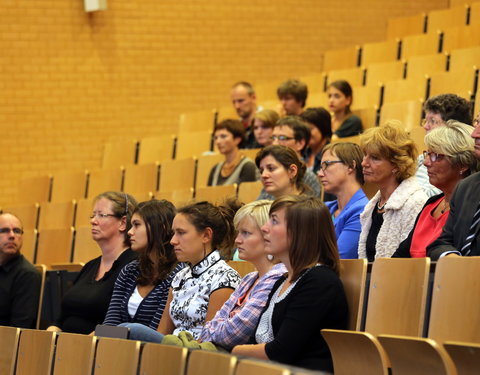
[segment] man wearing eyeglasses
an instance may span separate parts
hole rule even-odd
[[[471,107],[467,100],[455,94],[442,94],[429,98],[424,105],[425,117],[422,121],[422,125],[426,132],[427,133],[435,128],[439,126],[444,126],[448,120],[455,120],[469,125],[472,124]],[[417,160],[417,170],[416,174],[417,180],[422,187],[426,194],[430,197],[442,193],[439,189],[430,184],[426,168],[423,163],[424,157],[421,153]]]
[[[23,242],[23,229],[20,220],[15,216],[9,213],[4,213],[0,215],[0,325],[24,328],[34,328],[36,319],[40,292],[41,280],[41,276],[31,263],[26,260],[20,252]]]

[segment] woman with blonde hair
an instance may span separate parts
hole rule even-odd
[[[394,253],[398,246],[408,235],[414,224],[416,218],[427,198],[415,178],[417,150],[415,144],[399,121],[393,120],[382,126],[368,129],[360,137],[360,145],[365,155],[362,162],[363,173],[365,181],[376,185],[379,190],[373,198],[369,201],[360,217],[362,228],[359,240],[358,258],[367,258],[370,262],[379,257],[389,257]]]
[[[268,146],[272,144],[272,140],[271,138],[275,125],[279,119],[279,115],[276,111],[269,109],[265,109],[256,113],[254,118],[253,129],[254,135],[257,143],[260,147],[264,147]]]
[[[475,142],[471,135],[473,131],[473,127],[454,120],[448,120],[445,125],[432,129],[425,137],[425,143],[428,150],[423,152],[424,158],[423,164],[426,166],[430,182],[434,186],[442,191],[442,193],[429,198],[416,220],[414,227],[407,238],[400,245],[392,257],[426,257],[426,247],[440,235],[450,213],[450,199],[456,186],[460,181],[478,170],[478,161],[475,156],[474,151]]]

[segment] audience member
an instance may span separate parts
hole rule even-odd
[[[265,109],[255,114],[253,129],[256,141],[259,147],[265,147],[271,145],[272,141],[271,137],[273,132],[273,129],[279,118],[278,112],[270,109]]]
[[[23,227],[18,217],[9,213],[2,213],[0,216],[0,282],[1,286],[0,293],[0,325],[24,328],[35,328],[41,285],[41,277],[39,273],[29,261],[25,259],[21,252],[23,241]]]
[[[427,255],[436,261],[440,257],[445,255],[454,256],[480,256],[480,241],[478,241],[478,237],[480,210],[479,198],[480,196],[480,171],[460,181],[450,200],[450,214],[440,236],[431,244],[427,248]],[[476,125],[471,136],[475,139],[475,146],[474,150],[476,158],[480,160],[480,126]]]
[[[220,249],[228,253],[227,260],[232,249],[235,232],[233,218],[238,206],[236,202],[228,201],[225,205],[217,207],[207,202],[200,202],[185,206],[179,210],[173,221],[173,236],[170,242],[174,249],[178,261],[187,263],[186,267],[176,274],[172,282],[170,292],[171,297],[166,307],[157,330],[145,326],[137,323],[122,323],[121,326],[130,327],[130,339],[152,342],[162,342],[164,335],[173,334],[177,335],[183,331],[189,332],[194,340],[198,338],[205,323],[213,318],[217,312],[228,299],[241,280],[238,273],[225,263],[220,253]]]
[[[183,268],[184,264],[178,264],[173,247],[169,242],[172,232],[172,223],[176,210],[172,203],[165,200],[150,200],[139,204],[133,212],[131,220],[131,227],[127,234],[130,236],[131,248],[138,253],[138,260],[133,261],[124,267],[118,276],[108,310],[103,324],[115,326],[125,322],[137,322],[156,330],[158,326],[166,304],[171,283],[175,274]]]
[[[318,173],[325,192],[331,193],[337,197],[337,201],[325,202],[332,216],[335,228],[340,259],[354,259],[358,258],[358,243],[361,230],[360,215],[368,202],[368,199],[361,188],[364,182],[362,170],[362,165],[363,153],[358,145],[351,143],[332,143],[325,147],[323,153],[321,167]]]
[[[425,142],[428,151],[424,151],[424,162],[432,185],[441,190],[441,194],[429,198],[416,220],[414,227],[407,238],[399,246],[393,257],[426,257],[426,247],[441,234],[442,229],[449,215],[450,209],[449,203],[453,192],[458,182],[478,170],[478,163],[474,153],[474,142],[471,136],[473,127],[454,120],[448,120],[445,125],[434,129],[425,135]]]
[[[414,176],[416,166],[415,162],[417,154],[415,145],[399,121],[392,120],[384,125],[366,130],[360,137],[361,147],[365,155],[362,164],[365,181],[372,183],[377,186],[379,190],[373,198],[369,201],[360,217],[362,228],[360,236],[358,252],[359,258],[366,258],[371,261],[378,257],[390,257],[398,247],[401,241],[405,239],[412,228],[416,218],[427,198]]]
[[[261,193],[257,200],[268,199],[272,200],[284,195],[296,195],[308,192],[308,188],[303,181],[303,177],[306,170],[305,164],[299,159],[297,154],[289,147],[278,145],[270,145],[259,151],[255,160],[260,173],[263,188]]]
[[[250,345],[240,345],[233,348],[232,353],[236,355],[243,355],[271,360],[311,369],[332,372],[332,361],[328,347],[321,335],[320,330],[325,328],[338,329],[346,329],[348,322],[348,307],[342,284],[338,276],[340,266],[333,225],[328,208],[317,198],[298,196],[285,196],[273,202],[270,212],[270,220],[261,228],[264,233],[266,251],[279,259],[286,267],[289,272],[278,280],[271,291],[267,305],[261,316]]]
[[[422,124],[427,134],[434,128],[445,125],[448,120],[455,120],[467,124],[472,124],[471,107],[467,100],[455,94],[441,94],[430,98],[425,102],[424,107],[425,117]],[[440,194],[441,190],[436,188],[430,184],[426,166],[424,164],[424,157],[421,153],[417,160],[417,167],[416,176],[419,183],[429,197]]]
[[[296,79],[289,79],[280,85],[277,90],[277,95],[281,103],[285,115],[290,116],[299,115],[303,112],[303,108],[305,107],[308,94],[308,89],[306,84]]]
[[[256,95],[253,86],[248,82],[242,81],[234,84],[231,89],[231,101],[245,129],[245,137],[244,148],[258,148],[252,129],[253,125],[253,121],[257,110],[256,99]]]
[[[215,126],[214,137],[215,144],[219,152],[225,156],[225,161],[217,164],[211,169],[208,180],[208,186],[227,185],[238,184],[242,182],[257,181],[257,170],[255,165],[252,160],[247,157],[240,152],[239,148],[244,138],[245,130],[239,120],[226,119],[222,121]]]
[[[362,123],[360,118],[352,113],[350,107],[353,101],[353,92],[349,83],[343,79],[330,83],[327,90],[329,108],[333,115],[332,119],[333,139],[348,137],[357,135],[362,132]]]
[[[122,268],[136,258],[137,254],[130,248],[130,241],[127,233],[131,226],[131,216],[137,204],[136,200],[128,194],[120,192],[106,192],[97,196],[94,200],[93,212],[91,216],[92,237],[99,245],[102,255],[88,262],[81,270],[73,285],[65,294],[62,301],[60,318],[55,325],[48,327],[48,331],[61,331],[88,334],[94,331],[96,325],[103,322],[108,309],[115,282]]]

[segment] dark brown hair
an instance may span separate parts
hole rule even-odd
[[[348,81],[344,80],[338,80],[332,82],[327,86],[329,87],[333,87],[341,92],[346,97],[351,99],[350,105],[346,107],[346,112],[347,114],[351,113],[351,111],[350,107],[353,102],[353,91],[351,86]]]

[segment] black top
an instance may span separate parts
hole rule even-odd
[[[320,333],[320,329],[347,329],[348,321],[348,307],[342,283],[335,272],[324,266],[316,266],[306,272],[283,300],[275,304],[272,317],[272,325],[274,340],[266,344],[265,349],[268,359],[288,364],[317,370],[334,372],[330,352],[326,343]],[[266,309],[273,295],[285,279],[283,275],[274,285],[270,294]]]
[[[367,258],[369,262],[373,262],[375,260],[376,250],[376,244],[378,235],[381,228],[383,224],[383,212],[378,213],[378,202],[376,206],[372,213],[372,223],[367,237],[366,244],[366,250]]]
[[[41,276],[31,263],[26,260],[23,255],[20,254],[5,264],[0,266],[0,325],[5,326],[11,326],[23,328],[34,328],[37,316],[38,305],[41,285]]]
[[[102,279],[96,281],[95,278],[99,268],[101,257],[96,258],[88,262],[81,270],[73,285],[64,296],[62,303],[62,312],[59,321],[56,325],[66,332],[88,334],[94,331],[97,324],[101,324],[104,320],[108,309],[114,286],[117,277],[124,266],[136,258],[137,254],[132,249],[126,249],[113,264],[110,270],[106,272]]]
[[[232,184],[234,183],[239,184],[243,182],[250,182],[257,181],[257,167],[252,161],[248,160],[241,164],[237,165],[229,176],[223,177],[219,172],[216,186],[224,185],[231,176],[236,173],[238,168],[240,168],[238,179],[231,183]],[[212,167],[209,176],[207,184],[208,186],[212,186],[216,169],[217,167],[221,168],[225,162],[222,162]]]
[[[352,114],[352,115],[345,119],[343,123],[340,126],[334,133],[335,134],[340,138],[355,136],[361,133],[362,131],[362,124],[361,119],[357,116]]]

